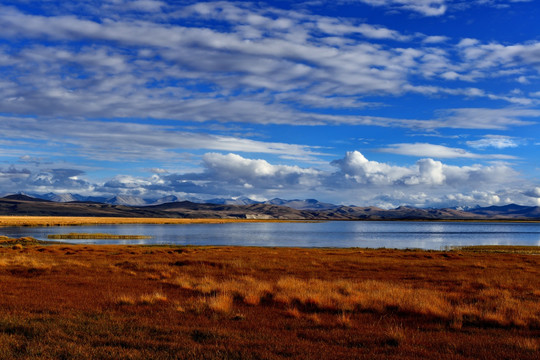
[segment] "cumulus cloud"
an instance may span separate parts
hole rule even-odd
[[[12,166],[6,169],[0,168],[0,187],[4,193],[25,191],[26,192],[42,192],[44,193],[57,190],[61,192],[70,191],[85,193],[93,191],[94,187],[90,182],[84,179],[85,172],[79,169],[57,168],[50,169],[42,168],[28,169],[30,168],[19,168]]]
[[[76,169],[45,169],[34,174],[29,180],[28,185],[33,187],[36,189],[60,188],[66,190],[81,190],[85,192],[93,186],[88,182],[79,176],[84,175],[83,171]]]
[[[540,198],[540,187],[535,187],[525,192],[525,195],[536,198]]]
[[[10,168],[4,169],[0,168],[0,180],[1,178],[3,184],[6,184],[8,182],[13,182],[17,183],[28,178],[31,174],[31,171],[25,168],[21,169],[18,169],[13,166],[8,167]]]
[[[411,174],[411,170],[403,167],[395,166],[368,160],[364,155],[357,151],[353,151],[346,154],[345,158],[333,161],[332,164],[337,167],[341,171],[337,174],[340,179],[342,177],[350,183],[363,184],[390,185]]]
[[[368,160],[357,150],[346,154],[345,158],[333,161],[332,164],[339,168],[339,172],[332,174],[334,183],[344,179],[351,185],[362,184],[409,187],[418,185],[463,187],[470,188],[483,182],[489,183],[504,182],[516,173],[506,165],[500,164],[489,166],[476,165],[463,167],[446,165],[441,162],[428,158],[419,160],[413,166],[407,167],[397,166]]]
[[[539,185],[528,190],[523,193],[526,197],[534,199],[535,203],[534,205],[540,206],[540,189]]]
[[[371,160],[358,152],[328,164],[331,148],[316,147],[314,141],[279,141],[275,134],[286,126],[346,125],[391,127],[432,133],[440,129],[505,130],[535,124],[540,114],[537,90],[530,88],[539,73],[539,41],[489,42],[471,38],[453,39],[437,34],[410,33],[391,24],[380,24],[353,17],[320,16],[312,4],[286,4],[280,8],[262,3],[231,1],[182,2],[109,0],[105,1],[64,2],[34,1],[32,12],[22,3],[11,0],[0,6],[0,72],[0,129],[3,160],[28,167],[2,169],[1,184],[14,189],[16,181],[33,189],[80,188],[85,191],[174,192],[220,195],[230,183],[229,194],[272,194],[290,189],[297,193],[306,187],[337,194],[339,189],[351,187],[360,199],[367,199],[370,191],[390,192],[388,186],[404,190],[401,198],[419,203],[423,197],[410,189],[426,184],[439,189],[438,199],[445,199],[444,186],[456,186],[456,193],[470,194],[469,182],[488,173],[506,179],[502,165],[451,168],[437,159],[511,159],[499,154],[480,154],[454,147],[428,144],[407,144],[381,145],[386,152],[427,158],[407,167]],[[389,0],[359,0],[366,4],[428,16],[439,16],[471,6],[506,5],[513,1]],[[155,168],[150,179],[131,175],[89,181],[86,173],[69,174],[70,165],[59,160],[68,154],[72,162],[92,160],[94,165],[118,161],[143,162],[137,170]],[[413,102],[426,97],[437,99],[428,109],[436,109],[442,102],[437,98],[451,97],[453,109],[429,110],[398,114],[391,99],[407,94]],[[510,148],[518,139],[489,136],[481,137],[466,144],[474,149]],[[512,81],[512,90],[492,93],[490,79]],[[215,130],[215,124],[233,124],[241,130]],[[453,100],[478,101],[479,107],[469,107]],[[204,152],[209,152],[198,171],[192,170]],[[185,159],[186,150],[197,154]],[[274,165],[274,161],[285,161],[287,165]],[[335,7],[351,3],[337,1]],[[488,108],[491,100],[499,108]],[[511,107],[502,107],[501,102],[511,103]],[[242,129],[249,123],[255,130]],[[311,168],[314,163],[325,170]],[[525,87],[513,92],[516,85]],[[375,108],[389,109],[378,113]]]
[[[265,160],[248,158],[236,154],[208,153],[204,155],[200,169],[195,172],[155,172],[150,176],[118,175],[100,182],[93,182],[86,178],[86,173],[76,169],[39,169],[33,170],[13,168],[0,170],[0,183],[4,191],[24,188],[29,192],[70,192],[96,196],[131,195],[150,197],[160,197],[173,194],[182,199],[197,198],[247,196],[270,199],[274,197],[291,198],[318,198],[319,200],[361,205],[373,205],[389,207],[394,204],[420,206],[444,206],[448,204],[465,205],[488,204],[495,201],[497,195],[501,202],[519,202],[536,197],[536,190],[524,194],[515,183],[518,174],[506,164],[460,166],[448,165],[430,158],[421,159],[409,166],[400,166],[368,159],[357,150],[345,154],[343,158],[331,162],[332,167],[328,170],[271,163]],[[481,197],[478,191],[479,186],[483,189]]]
[[[262,159],[247,159],[235,154],[229,154],[225,155],[217,153],[209,153],[204,155],[203,160],[203,164],[206,171],[202,177],[244,186],[270,189],[268,188],[313,187],[318,185],[317,177],[322,173],[316,169],[302,168],[297,166],[279,165],[273,165]]]
[[[510,184],[516,180],[517,173],[505,164],[458,166],[447,165],[439,161],[428,158],[422,159],[410,166],[397,166],[392,164],[370,160],[358,151],[347,152],[344,158],[335,160],[331,163],[335,170],[323,170],[293,166],[272,164],[264,160],[247,158],[234,154],[209,153],[204,156],[201,171],[196,173],[178,173],[161,176],[154,175],[151,181],[152,185],[143,187],[145,191],[159,191],[163,193],[181,193],[180,197],[198,196],[204,198],[208,196],[249,196],[257,194],[259,198],[267,198],[279,197],[290,198],[315,197],[324,200],[338,201],[347,204],[389,206],[390,204],[424,206],[449,204],[463,200],[460,205],[486,204],[502,191],[507,192]],[[484,189],[485,197],[473,195],[479,185]],[[501,195],[500,201],[511,199]],[[514,199],[523,200],[514,195]]]

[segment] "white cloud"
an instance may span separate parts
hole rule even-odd
[[[459,10],[464,10],[473,6],[488,6],[496,8],[505,9],[509,7],[511,3],[525,2],[529,2],[533,0],[469,0],[465,1],[453,0],[356,0],[374,6],[384,6],[393,9],[402,9],[412,11],[420,14],[424,16],[440,16],[445,14],[450,10],[456,11]]]
[[[504,108],[500,109],[480,108],[462,108],[460,109],[454,109],[446,110],[441,113],[441,120],[437,125],[441,127],[472,129],[491,129],[504,130],[514,126],[522,126],[535,124],[533,121],[522,120],[521,118],[535,118],[540,116],[540,110],[521,108]]]
[[[262,3],[242,2],[182,2],[109,0],[104,2],[39,3],[39,11],[26,11],[22,5],[0,6],[1,35],[0,66],[5,70],[0,81],[0,113],[0,125],[4,158],[29,167],[32,176],[39,176],[41,189],[54,188],[59,183],[85,179],[85,174],[63,178],[42,167],[44,154],[51,153],[58,159],[66,154],[98,160],[138,161],[167,159],[167,163],[140,165],[146,169],[159,165],[170,172],[153,171],[158,179],[146,180],[129,189],[181,189],[218,194],[231,179],[184,179],[173,171],[170,163],[182,157],[182,149],[197,152],[186,167],[190,169],[203,151],[240,153],[240,159],[231,155],[208,155],[212,162],[204,163],[200,173],[214,175],[246,169],[246,181],[233,188],[238,194],[248,188],[254,193],[278,191],[280,182],[295,184],[294,191],[302,191],[298,181],[320,189],[327,183],[340,190],[340,181],[353,187],[361,200],[369,195],[357,186],[362,182],[368,190],[388,191],[387,185],[410,190],[420,184],[455,184],[458,194],[471,194],[460,176],[477,177],[501,167],[452,168],[432,159],[423,160],[410,167],[369,160],[358,152],[333,163],[349,170],[331,173],[271,164],[269,159],[292,160],[329,167],[326,152],[315,146],[261,139],[266,130],[224,131],[209,128],[217,123],[254,124],[301,125],[357,125],[407,128],[424,132],[444,129],[504,130],[537,124],[539,95],[532,87],[540,72],[539,41],[521,41],[517,43],[487,42],[471,38],[453,39],[438,35],[408,32],[388,24],[378,24],[356,18],[319,16],[309,4],[290,6],[301,11],[279,9]],[[476,6],[508,5],[513,1],[388,0],[361,0],[368,4],[432,16]],[[395,144],[384,151],[429,158],[510,159],[505,155],[476,153],[457,148],[428,144]],[[402,114],[400,118],[372,115],[385,106],[394,115],[393,98],[407,94],[415,101],[425,96],[436,100],[425,110]],[[481,131],[466,145],[479,149],[512,147],[518,139],[479,135]],[[7,170],[2,177],[10,186],[30,175]],[[495,79],[498,87],[527,85],[520,90],[495,93],[489,89]],[[405,189],[401,198],[421,202],[422,196]],[[447,96],[454,109],[428,111],[440,105]],[[488,101],[511,103],[513,107],[489,108]],[[206,122],[204,130],[191,131],[186,126]],[[462,105],[466,101],[482,104],[475,108]],[[226,161],[239,166],[229,170]],[[259,176],[265,168],[272,173]],[[445,199],[446,193],[440,193],[437,199]]]
[[[517,80],[523,83],[527,82],[526,74],[540,74],[540,42],[536,41],[531,41],[526,43],[510,44],[509,45],[492,42],[485,44],[476,39],[467,38],[461,40],[457,48],[464,61],[458,65],[462,72],[468,72],[471,78],[486,77],[497,77],[517,74]]]
[[[442,15],[446,12],[447,8],[446,4],[447,0],[359,0],[359,1],[375,6],[384,6],[401,9],[400,8],[408,10],[417,12],[425,16],[438,16]]]
[[[423,42],[429,44],[433,44],[445,42],[450,40],[450,38],[446,36],[434,35],[430,36],[426,36],[423,40]]]
[[[536,186],[538,187],[534,187],[523,193],[526,197],[534,199],[535,203],[534,205],[539,206],[540,206],[540,187]]]
[[[2,54],[5,62],[21,75],[8,79],[0,89],[0,105],[6,112],[60,116],[133,117],[141,113],[150,117],[182,120],[268,122],[290,121],[295,109],[274,102],[275,96],[292,91],[313,96],[327,97],[329,91],[335,96],[381,93],[400,93],[408,72],[422,52],[365,42],[343,36],[352,32],[373,38],[403,40],[407,37],[383,26],[349,23],[344,20],[286,12],[270,8],[265,10],[239,3],[205,3],[196,7],[200,11],[180,12],[176,16],[189,22],[199,17],[223,18],[232,29],[222,32],[202,26],[182,26],[145,20],[102,18],[100,22],[73,16],[41,16],[25,14],[12,8],[1,8],[0,25],[10,31],[3,32],[3,38],[36,40],[48,38],[54,43],[48,46],[30,45]],[[320,35],[322,28],[328,29],[326,35],[335,37],[337,31],[346,42],[340,46],[328,45]],[[230,96],[240,87],[250,90],[269,90],[257,97],[244,95]],[[246,38],[246,26],[265,34],[257,38]],[[254,118],[252,110],[265,106],[270,111],[256,111],[269,116]],[[212,92],[192,90],[198,85],[212,88]],[[86,41],[89,45],[82,48],[71,42]],[[302,113],[303,118],[318,117],[314,114]]]
[[[333,161],[332,164],[340,169],[340,172],[345,180],[358,184],[365,184],[388,185],[392,184],[410,174],[411,174],[411,170],[404,167],[394,166],[387,164],[374,161],[369,161],[364,155],[357,151],[353,151],[346,154],[345,158]]]
[[[421,157],[450,158],[466,158],[473,159],[477,158],[494,159],[515,159],[515,157],[513,156],[501,154],[482,154],[472,153],[460,148],[454,148],[428,143],[401,143],[399,144],[392,144],[385,148],[378,149],[381,151],[388,153]],[[500,148],[509,147],[507,146],[502,146],[505,139],[498,138],[493,138],[489,146],[488,144],[490,138],[486,138],[484,142],[467,142],[468,146],[477,145],[472,147],[481,148],[483,144],[487,144],[483,147],[492,146]]]
[[[282,188],[302,186],[313,186],[318,185],[317,177],[322,173],[316,169],[302,168],[297,166],[279,165],[273,165],[262,159],[247,159],[232,153],[225,155],[217,153],[206,153],[203,158],[204,169],[208,172],[205,176],[216,181],[226,181],[233,184],[240,184],[244,187],[247,183],[250,188],[256,187],[261,188]]]
[[[14,167],[0,170],[0,184],[4,191],[18,191],[23,187],[29,192],[68,192],[106,196],[117,194],[157,197],[174,194],[184,198],[192,196],[201,198],[238,196],[257,194],[259,198],[310,198],[348,204],[389,206],[396,205],[433,206],[489,204],[495,202],[498,195],[500,202],[514,201],[523,203],[536,196],[534,190],[526,194],[522,192],[523,184],[515,183],[517,174],[512,168],[504,164],[461,166],[453,166],[428,158],[421,159],[411,166],[398,166],[387,163],[369,160],[357,150],[346,154],[344,158],[331,162],[335,170],[320,170],[316,168],[274,164],[262,159],[251,159],[235,154],[206,153],[199,171],[182,173],[155,171],[149,177],[137,177],[130,175],[119,175],[100,182],[90,182],[85,173],[76,169],[18,169]],[[477,190],[481,186],[482,196]]]
[[[19,75],[0,80],[0,109],[5,113],[56,117],[137,118],[143,113],[146,118],[272,124],[384,124],[385,126],[409,126],[412,122],[368,116],[322,115],[317,110],[322,107],[350,106],[351,108],[373,105],[361,100],[364,96],[401,95],[410,92],[427,96],[482,97],[532,106],[535,103],[524,96],[492,94],[481,88],[447,88],[425,84],[435,78],[451,81],[474,81],[479,77],[500,76],[489,67],[475,65],[488,52],[514,55],[491,55],[495,59],[506,59],[502,66],[507,70],[516,70],[512,77],[528,76],[527,70],[537,62],[534,44],[501,46],[464,38],[458,46],[466,61],[456,63],[452,47],[445,44],[442,36],[410,35],[386,27],[342,18],[331,18],[302,12],[280,10],[250,3],[210,2],[185,6],[167,4],[159,15],[142,13],[132,17],[123,13],[109,16],[92,7],[96,16],[55,15],[43,16],[28,14],[13,8],[1,7],[0,24],[4,30],[1,37],[16,42],[23,39],[29,43],[9,50],[0,47],[0,62]],[[438,2],[402,1],[400,6],[430,6]],[[129,2],[129,4],[163,7],[160,1]],[[222,20],[223,28],[213,28],[204,21]],[[127,3],[116,1],[110,4],[117,11]],[[377,40],[395,40],[408,42],[406,45]],[[49,39],[47,46],[35,45],[43,39]],[[500,63],[502,60],[489,60],[488,63]],[[379,2],[386,5],[399,2]],[[414,43],[419,38],[424,45]]]
[[[58,141],[69,145],[73,148],[72,155],[87,156],[92,158],[118,161],[143,159],[167,159],[175,156],[173,150],[186,149],[203,149],[280,155],[289,157],[294,155],[297,159],[312,160],[325,154],[305,145],[258,141],[250,139],[236,137],[184,131],[173,126],[97,121],[56,120],[52,123],[28,118],[0,118],[0,132],[6,137],[31,140]]]
[[[526,194],[526,195],[531,197],[540,198],[540,187],[535,187],[530,190],[524,193]]]
[[[471,141],[467,141],[466,144],[471,147],[480,149],[484,149],[489,147],[493,147],[499,149],[509,148],[513,148],[518,147],[520,142],[514,138],[508,136],[498,135],[485,135],[482,139]]]
[[[502,181],[516,173],[507,166],[503,164],[488,166],[475,165],[462,167],[445,165],[441,162],[428,158],[417,161],[415,165],[410,167],[395,166],[368,160],[358,151],[348,152],[344,159],[333,161],[332,164],[339,168],[341,174],[349,183],[400,186],[427,185],[447,185],[457,187],[468,187],[486,180],[488,183]],[[489,178],[492,176],[500,176],[499,179]]]

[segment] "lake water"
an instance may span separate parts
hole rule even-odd
[[[313,223],[238,223],[216,224],[162,225],[113,225],[58,227],[0,227],[0,234],[12,237],[30,236],[45,241],[48,234],[66,234],[71,232],[84,233],[100,233],[130,235],[147,235],[153,238],[141,240],[60,240],[65,242],[95,244],[151,244],[271,246],[314,247],[418,248],[440,250],[447,246],[480,245],[540,245],[540,223],[433,222],[374,222],[358,221],[330,222]]]

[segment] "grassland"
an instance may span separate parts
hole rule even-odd
[[[0,359],[316,359],[537,359],[540,349],[540,256],[520,253],[487,253],[467,250],[437,251],[370,249],[314,249],[235,247],[193,247],[90,245],[45,245],[27,240],[21,243],[5,241],[0,248]]]
[[[271,220],[249,219],[198,219],[176,218],[140,218],[118,217],[84,217],[52,216],[0,216],[0,226],[64,226],[87,225],[120,224],[210,224],[233,223],[243,222],[247,223],[252,222],[291,222],[294,220]]]

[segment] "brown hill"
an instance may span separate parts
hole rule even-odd
[[[527,220],[540,220],[540,208],[511,205],[503,207],[478,208],[468,212],[454,209],[424,209],[408,207],[403,207],[387,210],[375,207],[341,206],[333,209],[317,210],[300,210],[285,206],[260,203],[248,205],[243,205],[196,203],[187,201],[167,203],[151,206],[137,206],[115,205],[92,202],[74,202],[62,203],[32,198],[22,194],[0,198],[0,215],[57,216],[135,217],[163,218],[216,218],[261,219],[309,220],[486,220],[490,219]]]

